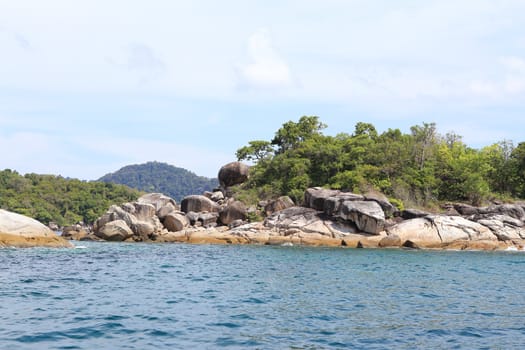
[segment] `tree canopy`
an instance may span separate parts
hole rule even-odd
[[[53,221],[61,226],[73,224],[80,221],[87,223],[92,223],[106,211],[112,204],[128,202],[135,200],[140,196],[141,192],[122,185],[116,185],[111,183],[93,182],[88,182],[75,179],[67,179],[60,176],[31,174],[21,175],[15,171],[8,169],[0,171],[0,208],[22,214],[36,219],[45,224]]]
[[[305,188],[313,186],[321,186],[360,192],[376,190],[413,205],[426,206],[442,201],[462,201],[479,204],[486,200],[497,199],[525,198],[525,141],[515,145],[512,141],[505,140],[478,150],[463,144],[462,137],[452,132],[445,135],[439,134],[435,123],[425,123],[410,127],[410,133],[404,133],[397,129],[389,129],[381,133],[371,123],[357,122],[353,134],[341,133],[335,136],[324,135],[322,131],[327,127],[317,116],[302,116],[298,122],[290,121],[283,124],[271,141],[253,141],[237,151],[237,159],[255,161],[250,180],[244,188],[255,190],[263,197],[282,195],[288,195],[297,201],[301,201]]]

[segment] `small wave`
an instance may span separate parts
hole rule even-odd
[[[88,247],[86,246],[78,245],[80,246],[75,246],[74,249],[88,249]]]
[[[511,246],[507,248],[503,251],[510,252],[525,252],[525,247],[520,248],[515,246]]]

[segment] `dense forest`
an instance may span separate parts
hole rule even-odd
[[[282,125],[271,141],[255,140],[237,151],[237,159],[255,162],[249,182],[244,186],[244,191],[251,191],[253,197],[266,198],[285,194],[290,196],[297,202],[301,202],[305,188],[313,186],[321,186],[361,193],[373,190],[382,192],[391,198],[399,205],[431,208],[445,201],[461,201],[479,205],[488,200],[506,201],[515,198],[525,198],[525,141],[515,146],[513,142],[506,140],[478,149],[471,148],[464,143],[461,136],[452,132],[445,135],[438,134],[435,123],[425,123],[411,127],[409,134],[393,128],[379,134],[373,124],[358,122],[352,134],[342,133],[335,136],[324,135],[322,130],[327,127],[315,116],[304,116],[297,122],[290,121]]]
[[[195,194],[200,194],[206,191],[210,191],[218,186],[218,180],[199,176],[185,169],[176,167],[165,163],[157,162],[148,162],[148,163],[136,165],[130,165],[122,168],[114,173],[108,174],[99,179],[99,181],[121,184],[146,192],[159,192],[169,196],[180,202],[185,196]]]
[[[14,171],[7,169],[0,172],[0,208],[19,213],[36,219],[45,224],[52,221],[61,226],[68,225],[81,221],[91,223],[103,214],[113,204],[118,204],[135,200],[140,196],[140,192],[125,186],[99,182],[88,182],[75,179],[67,179],[59,176],[30,174],[23,176]]]

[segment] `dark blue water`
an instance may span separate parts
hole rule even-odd
[[[210,349],[221,348],[244,349],[329,349],[352,348],[361,349],[521,349],[525,347],[525,253],[437,252],[281,247],[82,243],[87,248],[70,250],[38,249],[0,249],[0,349]]]

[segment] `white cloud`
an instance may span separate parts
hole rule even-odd
[[[503,57],[500,59],[501,63],[511,71],[523,74],[525,74],[525,59],[520,58],[515,56],[506,56],[508,57]]]
[[[284,87],[290,86],[292,82],[291,74],[288,64],[281,56],[274,47],[270,37],[269,31],[262,27],[249,37],[248,44],[248,54],[250,62],[239,67],[239,74],[241,79],[242,85],[246,85],[249,87],[261,88]]]
[[[106,61],[110,64],[124,69],[136,75],[138,79],[139,84],[143,85],[162,77],[162,75],[166,73],[167,69],[167,65],[156,53],[150,46],[140,43],[134,43],[127,46],[120,58],[107,58]]]

